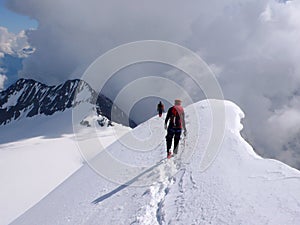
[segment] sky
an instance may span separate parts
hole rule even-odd
[[[71,78],[80,78],[87,67],[99,56],[114,47],[133,41],[154,39],[174,42],[186,47],[197,53],[210,67],[215,73],[226,98],[238,104],[246,114],[243,135],[253,145],[257,152],[265,157],[276,158],[300,169],[300,66],[298,62],[300,57],[300,1],[258,0],[194,0],[187,2],[177,0],[157,1],[133,0],[129,3],[121,0],[104,1],[54,0],[7,0],[7,8],[14,12],[3,19],[1,34],[0,53],[12,56],[22,61],[18,73],[7,75],[10,68],[0,70],[0,89],[19,77],[32,78],[50,84],[57,84]],[[203,94],[184,73],[167,67],[147,64],[131,66],[120,71],[107,83],[105,94],[114,99],[125,85],[140,77],[148,75],[162,76],[180,84],[188,92],[194,101],[203,99]],[[140,120],[146,119],[154,111],[152,105],[143,100],[139,107],[135,106],[133,115]],[[31,47],[36,50],[29,56],[23,54],[22,49]],[[27,22],[18,22],[16,14],[24,15]],[[34,25],[35,30],[27,30]],[[7,21],[13,21],[11,26]]]
[[[6,0],[0,0],[0,26],[6,27],[8,28],[10,32],[17,33],[18,33],[23,30],[31,28],[37,28],[37,21],[26,16],[16,13],[15,13],[10,10],[8,10],[5,4]]]
[[[23,30],[25,30],[31,28],[37,28],[37,24],[38,24],[36,20],[30,18],[30,17],[19,14],[12,11],[8,9],[7,8],[5,5],[6,0],[0,0],[0,25],[8,28],[10,32],[17,33],[18,33]]]
[[[36,29],[38,24],[37,21],[27,16],[16,13],[10,10],[6,6],[6,0],[0,0],[0,90],[4,89],[14,82],[19,78],[18,71],[22,69],[22,63],[24,56],[21,51],[24,48],[28,47],[27,38],[25,34],[25,30],[32,29]]]

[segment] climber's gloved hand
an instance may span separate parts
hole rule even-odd
[[[187,130],[185,128],[183,133],[186,138],[187,132]]]

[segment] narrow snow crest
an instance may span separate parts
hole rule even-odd
[[[245,116],[241,109],[232,102],[216,100],[204,100],[196,103],[185,108],[186,118],[187,136],[181,140],[177,156],[170,159],[166,159],[164,119],[157,116],[147,121],[123,136],[124,140],[119,140],[108,146],[105,150],[108,154],[95,156],[94,167],[98,166],[98,175],[89,166],[85,165],[35,206],[12,223],[13,225],[38,224],[50,225],[55,224],[87,224],[91,225],[102,224],[151,224],[166,225],[189,224],[279,224],[295,225],[300,221],[300,172],[276,160],[264,159],[257,155],[252,148],[240,135],[242,128],[241,119]],[[149,151],[138,151],[136,143],[129,142],[135,139],[125,137],[137,133],[139,139],[152,138],[158,143],[148,142],[144,146]],[[129,169],[137,167],[136,173],[131,173]],[[202,170],[201,165],[204,161],[206,170]]]
[[[225,101],[226,111],[226,129],[229,130],[237,135],[240,135],[240,132],[243,128],[241,121],[245,116],[244,112],[234,103],[229,101]]]

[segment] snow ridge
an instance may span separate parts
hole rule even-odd
[[[276,160],[266,159],[257,156],[252,147],[241,138],[240,131],[242,127],[240,123],[243,114],[239,107],[230,102],[213,100],[225,105],[226,116],[225,131],[218,155],[214,159],[213,163],[204,171],[201,170],[200,163],[210,140],[213,120],[210,108],[211,99],[193,104],[185,108],[188,134],[186,141],[182,141],[179,150],[180,156],[166,160],[166,150],[161,144],[149,152],[137,152],[117,141],[105,149],[117,159],[131,165],[150,165],[147,169],[129,183],[117,183],[98,175],[89,167],[85,165],[59,187],[31,209],[12,223],[14,225],[41,224],[45,225],[62,224],[80,224],[87,225],[110,224],[153,225],[246,224],[280,224],[291,225],[298,224],[300,220],[300,172]],[[158,143],[164,142],[165,136],[162,118],[155,117],[132,130],[142,136],[149,133],[147,123],[157,130],[153,134]],[[108,164],[106,170],[115,170]]]

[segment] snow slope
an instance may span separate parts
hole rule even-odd
[[[64,224],[80,225],[117,224],[243,224],[297,224],[300,220],[300,172],[276,160],[264,159],[256,155],[251,146],[245,142],[240,135],[242,111],[231,102],[225,102],[226,112],[226,124],[224,137],[219,153],[214,161],[206,171],[200,171],[200,163],[210,138],[212,123],[211,112],[208,101],[201,101],[186,108],[188,136],[185,141],[181,141],[180,150],[180,155],[169,160],[165,160],[163,119],[156,117],[142,124],[132,131],[137,136],[141,138],[150,136],[157,140],[158,144],[152,150],[149,142],[145,141],[151,151],[138,151],[120,141],[115,142],[106,149],[110,154],[129,165],[144,165],[145,169],[137,175],[132,177],[124,170],[124,175],[130,178],[124,183],[117,174],[111,173],[112,177],[103,177],[96,173],[86,164],[37,204],[12,223],[14,225],[41,224],[45,225]],[[108,162],[104,167],[109,171],[116,171]],[[92,162],[96,162],[102,155],[97,155]],[[215,104],[223,104],[219,101],[210,101]],[[196,125],[193,121],[198,121]]]
[[[22,214],[38,202],[56,187],[82,166],[83,160],[79,151],[74,137],[72,123],[72,111],[69,109],[63,112],[58,112],[50,116],[40,115],[30,118],[24,118],[18,121],[14,121],[6,125],[0,127],[0,177],[1,181],[0,190],[0,224],[7,224]],[[97,134],[99,138],[105,139],[104,144],[106,147],[115,141],[112,128],[98,126]]]

